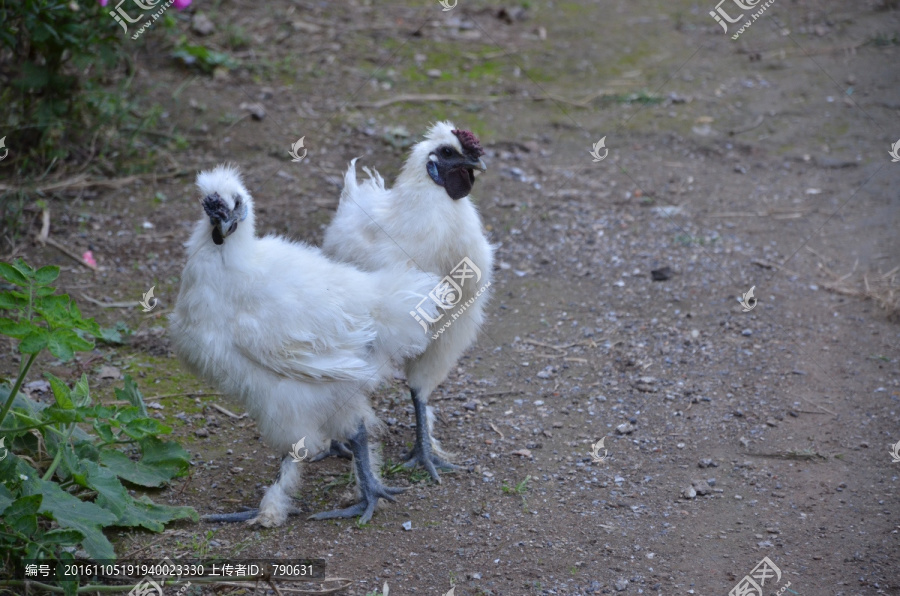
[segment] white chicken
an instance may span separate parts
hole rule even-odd
[[[410,312],[425,327],[429,321],[433,340],[424,352],[406,360],[406,374],[415,410],[417,428],[415,446],[407,456],[407,466],[421,465],[440,483],[438,468],[451,469],[455,467],[433,436],[433,411],[427,404],[430,395],[446,377],[463,352],[473,344],[484,319],[493,267],[493,248],[487,240],[478,211],[468,197],[475,180],[474,170],[485,171],[484,152],[478,140],[470,131],[457,130],[449,121],[434,124],[423,141],[414,146],[393,188],[386,190],[382,176],[365,168],[370,178],[361,184],[357,183],[355,160],[350,163],[336,216],[326,231],[323,246],[326,254],[373,271],[397,264],[406,264],[444,277],[428,301],[445,307],[437,317],[429,317],[419,309]]]
[[[316,519],[359,516],[364,523],[371,517],[379,498],[390,500],[403,489],[383,486],[369,446],[368,435],[380,425],[369,403],[368,393],[393,370],[392,363],[422,352],[430,338],[408,313],[438,281],[436,276],[405,267],[369,272],[327,259],[319,249],[271,235],[260,239],[255,235],[253,202],[236,169],[223,166],[199,174],[197,180],[206,216],[198,222],[186,246],[188,258],[170,326],[175,352],[191,371],[243,402],[267,444],[285,454],[302,437],[310,454],[329,446],[331,440],[348,441],[352,453],[360,501],[349,508],[312,515]],[[258,510],[205,517],[210,521],[248,521],[268,527],[282,524],[290,513],[298,513],[290,498],[300,481],[300,466],[289,455],[283,459],[276,482],[267,489]]]

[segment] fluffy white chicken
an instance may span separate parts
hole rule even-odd
[[[493,248],[487,241],[479,213],[468,197],[475,180],[474,170],[485,171],[482,146],[472,132],[456,129],[450,122],[440,122],[431,127],[424,140],[414,146],[393,188],[386,190],[382,176],[365,168],[370,178],[361,184],[357,183],[355,160],[350,163],[337,213],[325,234],[323,249],[329,255],[372,271],[398,264],[406,264],[444,277],[427,302],[444,306],[437,317],[431,317],[416,308],[409,313],[425,327],[428,321],[433,340],[424,352],[406,360],[406,375],[415,409],[417,428],[415,446],[407,456],[407,466],[421,465],[440,483],[438,468],[453,469],[448,456],[433,437],[433,410],[427,405],[429,396],[446,377],[463,352],[473,344],[484,319],[493,267]]]
[[[197,177],[206,216],[199,221],[186,245],[188,258],[170,327],[176,353],[191,371],[242,402],[256,422],[262,437],[272,447],[286,454],[303,437],[310,454],[322,450],[333,440],[348,441],[352,453],[360,502],[349,508],[317,514],[314,519],[360,516],[363,522],[369,520],[380,497],[389,500],[403,490],[384,486],[373,464],[367,436],[380,425],[366,395],[393,370],[392,363],[422,352],[430,338],[408,313],[438,281],[436,276],[405,267],[369,272],[327,259],[319,249],[273,236],[258,238],[255,233],[253,204],[236,168],[220,166]],[[290,513],[298,513],[290,498],[300,480],[300,465],[285,456],[275,483],[268,488],[258,510],[205,517],[211,521],[247,521],[269,527],[282,524]]]

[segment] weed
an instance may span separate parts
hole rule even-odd
[[[25,560],[49,564],[74,561],[73,550],[81,547],[93,560],[115,559],[114,548],[102,531],[109,526],[140,527],[159,533],[170,520],[199,519],[193,508],[158,505],[146,497],[133,498],[125,486],[132,485],[155,488],[187,472],[190,455],[176,443],[158,439],[172,430],[148,415],[142,395],[130,376],[125,377],[123,389],[115,389],[116,404],[93,404],[86,374],[72,386],[50,373],[45,373],[55,400],[51,405],[38,402],[19,392],[39,355],[46,351],[63,363],[72,360],[77,352],[92,351],[95,340],[120,335],[116,330],[102,330],[93,319],[85,319],[69,296],[57,294],[51,285],[59,276],[59,267],[32,268],[20,259],[14,263],[0,263],[0,277],[13,287],[0,295],[0,334],[17,341],[22,364],[11,386],[0,386],[0,431],[6,446],[0,469],[0,549],[1,577],[11,577],[24,572]],[[59,588],[69,596],[79,591],[79,581],[61,581]],[[22,586],[21,580],[0,580],[0,587]],[[94,434],[88,434],[80,425],[89,426]]]

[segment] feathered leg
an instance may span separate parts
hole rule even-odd
[[[448,470],[454,470],[459,468],[439,455],[443,453],[439,444],[433,437],[433,415],[429,410],[426,401],[420,396],[415,388],[411,388],[411,394],[414,405],[416,421],[416,440],[414,448],[405,455],[406,462],[403,466],[409,468],[420,465],[426,469],[434,480],[440,484],[441,480],[437,469]]]
[[[332,440],[330,445],[330,449],[326,451],[322,451],[310,460],[312,462],[316,462],[331,456],[341,457],[347,459],[352,459],[353,455],[352,451],[348,447],[347,445],[338,441]]]
[[[356,477],[361,498],[360,502],[348,508],[324,512],[310,516],[309,519],[319,520],[360,516],[360,523],[367,523],[371,518],[379,498],[383,498],[391,502],[395,502],[394,495],[404,492],[405,488],[389,487],[383,485],[380,479],[373,470],[370,455],[368,440],[368,431],[362,422],[356,434],[349,439],[350,449],[353,454]]]
[[[289,515],[296,515],[302,512],[294,506],[291,495],[299,483],[301,472],[300,465],[294,461],[290,455],[283,457],[275,482],[267,489],[258,509],[249,509],[230,514],[215,514],[203,516],[201,520],[212,522],[240,522],[245,521],[267,527],[274,527],[283,524]]]

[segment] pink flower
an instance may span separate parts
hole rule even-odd
[[[103,7],[106,7],[108,3],[108,0],[98,0],[99,4]]]
[[[89,266],[94,269],[97,269],[97,264],[92,254],[92,251],[89,250],[84,252],[82,256],[82,260]]]
[[[192,0],[174,0],[173,5],[179,11],[184,9],[191,5]]]

